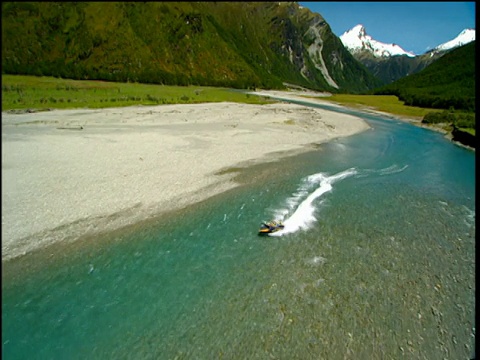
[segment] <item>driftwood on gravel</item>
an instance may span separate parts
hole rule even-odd
[[[83,126],[74,126],[70,127],[57,127],[57,129],[64,130],[83,130]]]

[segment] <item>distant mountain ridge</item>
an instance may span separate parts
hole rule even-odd
[[[364,65],[374,75],[381,80],[382,84],[388,84],[409,75],[419,72],[427,66],[432,63],[451,50],[475,40],[475,29],[465,29],[453,39],[437,46],[433,49],[423,54],[419,55],[404,50],[399,46],[395,44],[386,44],[375,40],[368,35],[364,26],[359,24],[341,35],[340,39],[344,45],[356,59]]]
[[[93,79],[179,85],[204,85],[243,88],[261,87],[266,88],[281,88],[285,82],[321,91],[362,92],[380,85],[379,81],[353,57],[334,34],[322,16],[292,2],[59,2],[2,2],[2,72],[12,74],[45,75],[77,79]]]
[[[433,49],[426,52],[428,54],[433,57],[435,54],[450,50],[469,43],[475,40],[475,29],[464,29],[458,36],[453,39],[437,46]]]
[[[364,26],[360,24],[357,25],[340,36],[340,39],[346,48],[353,54],[359,53],[364,51],[370,53],[375,57],[388,57],[401,55],[405,55],[413,58],[415,54],[406,51],[396,44],[386,44],[376,40],[367,34]]]

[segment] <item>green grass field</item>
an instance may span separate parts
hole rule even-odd
[[[371,110],[386,112],[392,114],[409,117],[416,118],[420,120],[422,119],[424,115],[430,112],[438,112],[443,110],[407,106],[394,95],[361,95],[337,94],[327,98],[321,98],[323,99],[345,105],[361,108],[367,107],[373,109]]]
[[[226,101],[255,104],[263,104],[276,102],[266,97],[252,95],[224,88],[193,86],[174,86],[131,83],[121,83],[91,80],[73,80],[50,77],[44,77],[13,75],[2,75],[2,111],[21,109],[33,109],[38,110],[49,109],[94,108],[120,107],[138,105],[181,104],[213,102],[222,102]],[[443,110],[406,106],[394,95],[360,95],[339,94],[321,99],[344,105],[359,108],[367,108],[396,115],[409,117],[420,120],[429,112],[438,112]],[[474,134],[476,129],[470,129]]]
[[[418,120],[422,120],[427,113],[434,112],[443,112],[446,110],[440,109],[424,108],[409,106],[407,106],[394,95],[361,95],[337,94],[327,98],[322,98],[322,100],[331,101],[340,104],[357,108],[369,108],[376,111],[380,111],[396,115],[412,118]],[[461,129],[475,135],[475,128],[463,128]],[[451,124],[444,124],[443,129],[449,132],[452,128]]]
[[[217,102],[227,101],[244,103],[261,104],[273,102],[267,98],[242,93],[223,88],[191,86],[173,86],[130,83],[119,83],[91,80],[72,80],[49,77],[43,77],[12,75],[2,75],[2,111],[17,109],[38,109],[96,108],[119,107],[137,105],[148,105]]]
[[[39,109],[96,108],[117,107],[137,105],[147,105],[193,103],[216,102],[228,101],[245,103],[260,104],[274,102],[268,98],[245,94],[224,88],[193,86],[175,86],[129,83],[121,83],[91,80],[73,80],[50,77],[44,77],[13,75],[2,75],[2,111],[14,109]],[[368,107],[376,110],[399,115],[421,118],[428,112],[440,110],[406,106],[393,95],[353,95],[339,94],[321,99],[355,107]]]

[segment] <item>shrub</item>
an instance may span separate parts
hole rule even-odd
[[[149,93],[147,96],[147,100],[150,101],[154,102],[158,104],[159,103],[159,99],[157,97],[151,96]]]
[[[430,112],[426,114],[422,120],[422,123],[429,124],[447,123],[453,125],[457,127],[468,128],[475,128],[475,113],[470,113],[455,111],[452,109],[439,112]]]

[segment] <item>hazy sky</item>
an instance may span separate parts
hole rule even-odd
[[[339,2],[298,2],[301,6],[309,8],[313,12],[319,13],[330,26],[335,35],[339,36],[356,25],[361,24],[365,27],[367,35],[378,41],[389,44],[394,43],[400,46],[406,51],[410,51],[418,55],[422,54],[428,50],[453,39],[463,30],[469,28],[475,28],[475,2]]]

